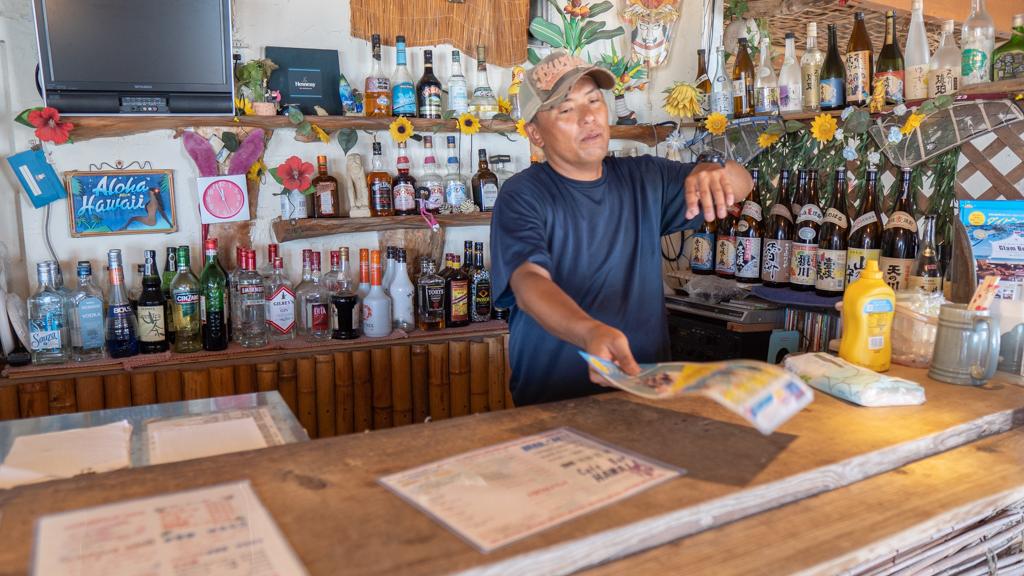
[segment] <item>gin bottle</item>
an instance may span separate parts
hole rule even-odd
[[[70,345],[67,306],[67,300],[56,290],[54,276],[49,261],[36,264],[39,289],[28,301],[28,319],[32,364],[56,364],[66,362],[70,356]]]
[[[281,257],[275,257],[273,263],[273,271],[270,277],[266,282],[265,295],[266,321],[269,338],[274,341],[291,340],[295,334],[295,293],[291,282],[283,272],[283,261]]]
[[[239,334],[237,340],[240,345],[247,348],[255,348],[264,346],[268,343],[266,305],[266,288],[262,277],[256,270],[256,259],[254,250],[248,250],[243,253],[243,268],[237,277],[240,319],[239,326]]]
[[[104,298],[101,290],[94,282],[90,261],[79,261],[77,265],[78,288],[71,294],[71,312],[70,316],[72,351],[72,360],[81,362],[102,358],[105,353],[104,328]]]
[[[124,273],[122,264],[121,251],[117,249],[108,250],[107,260],[109,272],[110,290],[107,297],[106,343],[110,356],[114,358],[127,357],[137,355],[139,351],[137,335],[137,320],[129,300],[124,283]]]

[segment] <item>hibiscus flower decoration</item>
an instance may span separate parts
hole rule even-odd
[[[389,128],[389,132],[391,136],[396,143],[406,142],[414,133],[414,128],[411,122],[405,117],[399,117],[390,124]]]
[[[33,110],[29,113],[28,118],[29,123],[35,128],[35,135],[42,141],[49,141],[59,145],[68,142],[70,138],[70,131],[75,127],[72,123],[60,121],[60,113],[54,108],[48,107]]]
[[[830,142],[834,137],[838,126],[835,118],[826,113],[821,113],[812,121],[811,128],[811,134],[819,143],[824,144]]]
[[[303,191],[310,187],[314,171],[314,166],[308,162],[304,162],[297,156],[291,156],[283,163],[277,167],[276,173],[283,187],[287,190]]]
[[[907,118],[901,129],[901,133],[904,135],[909,135],[920,126],[925,116],[924,114],[914,112]]]
[[[709,115],[705,120],[705,129],[712,134],[716,136],[719,136],[725,133],[729,122],[724,114],[716,112]]]
[[[758,145],[762,148],[768,148],[778,142],[781,136],[778,134],[765,132],[760,134],[757,140]]]
[[[458,125],[460,132],[464,135],[471,135],[477,133],[480,129],[480,121],[472,114],[467,112],[458,117]]]
[[[590,12],[590,7],[584,4],[583,0],[571,0],[562,10],[571,17],[584,18],[588,17]]]
[[[524,139],[528,139],[528,135],[525,129],[525,119],[519,119],[515,125],[517,133]]]

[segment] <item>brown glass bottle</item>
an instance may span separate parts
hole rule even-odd
[[[473,175],[471,183],[472,187],[472,193],[474,202],[482,212],[488,212],[493,211],[499,190],[498,179],[494,172],[490,170],[485,149],[479,149],[479,162],[478,171]]]
[[[696,230],[691,238],[690,263],[690,269],[694,274],[703,275],[711,275],[715,273],[715,239],[716,225],[715,221],[703,220],[701,226]]]
[[[881,239],[883,230],[881,216],[878,206],[877,189],[878,172],[868,169],[866,177],[859,210],[852,223],[848,242],[846,282],[847,286],[858,279],[868,260],[878,261],[880,255]]]
[[[778,196],[766,220],[765,225],[762,253],[762,269],[761,278],[764,285],[770,287],[784,287],[789,285],[789,271],[792,247],[793,229],[793,218],[791,212],[792,198],[790,194],[790,170],[784,169],[780,171]]]
[[[817,277],[815,283],[815,292],[822,296],[837,296],[843,293],[845,286],[849,223],[848,213],[846,169],[844,165],[835,172],[835,184],[830,205],[825,212],[819,235],[817,262]]]
[[[816,170],[809,170],[807,174],[806,201],[801,207],[800,212],[795,223],[795,232],[792,248],[790,272],[790,285],[792,289],[802,291],[814,290],[817,272],[817,256],[819,233],[823,215],[819,203],[817,178],[818,174]]]
[[[914,214],[914,201],[911,187],[912,169],[902,169],[899,198],[883,229],[881,252],[879,264],[885,281],[895,291],[906,290],[918,249],[918,236],[917,223]]]
[[[443,113],[442,98],[442,85],[433,72],[433,51],[427,48],[424,52],[424,72],[416,86],[417,96],[417,106],[420,118],[440,119]]]
[[[734,102],[734,116],[738,118],[754,114],[754,66],[748,50],[747,38],[738,38],[738,50],[731,78],[733,82]]]
[[[870,99],[872,91],[871,85],[874,71],[874,55],[870,37],[867,32],[862,12],[857,12],[845,56],[846,78],[846,93],[847,105],[861,106],[867,103]]]
[[[317,155],[318,173],[311,183],[314,190],[312,201],[307,203],[309,217],[316,218],[335,218],[340,216],[338,191],[339,187],[338,180],[328,174],[327,159],[326,155]]]
[[[807,202],[807,187],[808,171],[805,169],[800,169],[798,172],[796,188],[792,196],[790,204],[791,214],[794,221],[798,218],[803,204]]]
[[[700,111],[694,120],[699,120],[704,118],[708,115],[710,108],[712,85],[707,70],[707,65],[706,50],[698,48],[697,53],[698,66],[694,85],[706,95]]]
[[[882,80],[885,84],[886,103],[894,105],[904,102],[904,91],[905,69],[904,59],[899,47],[899,39],[896,31],[895,20],[895,12],[891,10],[886,12],[886,25],[885,42],[879,54],[874,77],[875,81]]]
[[[742,209],[738,203],[728,207],[726,218],[716,221],[716,238],[715,275],[724,278],[734,278],[736,263],[736,245],[735,228],[737,219]]]
[[[372,143],[373,155],[371,172],[367,174],[367,183],[371,217],[394,216],[392,193],[392,177],[384,168],[380,142]]]
[[[392,182],[392,194],[394,215],[414,215],[418,213],[418,206],[416,200],[416,180],[410,174],[410,162],[405,142],[400,142],[397,147],[396,160],[397,173]]]
[[[445,325],[450,328],[465,326],[470,323],[469,296],[469,277],[460,265],[458,256],[454,256],[451,265],[451,271],[445,278]]]
[[[763,213],[761,201],[759,178],[759,170],[754,169],[750,171],[754,184],[751,193],[742,206],[742,210],[736,221],[735,228],[736,255],[735,276],[737,281],[743,283],[761,283],[761,269],[762,227]]]

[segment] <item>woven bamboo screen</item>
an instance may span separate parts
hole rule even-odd
[[[427,46],[450,43],[474,58],[476,45],[487,46],[487,60],[495,65],[505,67],[523,63],[526,59],[529,10],[529,0],[468,0],[458,3],[441,0],[351,0],[351,15],[352,35],[368,41],[375,32],[381,35],[382,43],[394,45],[396,35],[405,35],[408,46]]]

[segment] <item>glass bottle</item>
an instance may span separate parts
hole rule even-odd
[[[835,183],[830,205],[825,212],[819,235],[817,262],[817,278],[815,282],[815,290],[818,295],[829,297],[841,295],[844,291],[847,268],[848,230],[849,232],[846,168],[843,166],[835,171]]]
[[[751,174],[754,184],[750,195],[743,203],[741,212],[735,223],[735,276],[737,281],[743,283],[761,283],[762,226],[763,213],[761,200],[758,169],[752,169]]]
[[[236,341],[240,328],[240,322],[241,316],[239,308],[240,304],[240,299],[237,290],[237,278],[243,269],[245,256],[244,255],[246,249],[240,245],[236,245],[235,266],[226,276],[226,307],[229,311],[228,315],[231,339]]]
[[[879,260],[880,252],[882,233],[882,221],[878,206],[877,185],[878,171],[870,168],[867,172],[859,211],[853,221],[848,241],[846,282],[847,286],[858,279],[868,260]]]
[[[734,204],[727,209],[727,217],[716,222],[716,241],[715,274],[720,277],[730,279],[735,277],[736,261],[736,239],[735,235],[737,220],[741,212],[740,204]]]
[[[821,91],[820,80],[821,69],[825,59],[825,54],[817,47],[817,24],[810,21],[807,25],[807,34],[806,47],[800,62],[801,70],[802,98],[803,110],[808,111],[817,111],[820,107],[820,95]]]
[[[294,338],[296,325],[295,321],[296,317],[295,310],[296,305],[295,294],[292,283],[283,270],[283,260],[280,256],[273,258],[273,271],[265,286],[265,313],[267,329],[269,339],[275,341],[290,340]]]
[[[417,113],[416,107],[417,101],[414,83],[407,66],[406,49],[406,38],[400,34],[396,39],[396,67],[392,83],[392,111],[394,116],[400,116],[415,117]]]
[[[200,276],[200,310],[202,329],[202,341],[203,349],[209,351],[217,351],[226,349],[228,344],[227,319],[225,309],[226,278],[218,262],[217,251],[217,239],[209,238],[204,243],[205,264]]]
[[[372,147],[373,152],[371,172],[366,175],[369,193],[370,211],[372,217],[394,216],[392,189],[392,176],[384,169],[381,142],[373,142]]]
[[[490,272],[484,266],[483,242],[476,242],[475,249],[473,272],[470,281],[471,306],[470,307],[472,322],[483,322],[491,319],[492,309],[492,301]]]
[[[703,275],[713,275],[715,270],[715,221],[703,220],[701,225],[691,237],[689,261],[691,270],[694,274]]]
[[[879,54],[874,77],[876,81],[880,79],[885,83],[886,103],[894,105],[904,102],[904,88],[905,80],[904,59],[899,47],[899,40],[895,24],[895,11],[886,11],[886,25],[885,42]]]
[[[433,150],[433,140],[431,136],[423,136],[424,154],[424,167],[423,172],[418,180],[417,193],[417,201],[419,206],[423,211],[433,214],[438,214],[444,202],[444,181],[439,171],[437,162]]]
[[[488,212],[493,211],[497,198],[499,190],[497,176],[489,168],[486,150],[481,148],[478,152],[479,161],[478,170],[472,178],[472,189],[474,202],[482,212]]]
[[[694,119],[699,120],[705,118],[710,111],[710,107],[712,88],[710,79],[708,75],[706,51],[703,49],[697,49],[697,70],[694,85],[697,89],[702,91],[707,97],[702,100],[700,111]]]
[[[447,111],[456,116],[466,112],[468,109],[468,96],[466,79],[463,73],[461,61],[461,55],[459,50],[453,50],[451,54],[451,73],[449,77],[448,90],[448,100]]]
[[[125,285],[121,253],[120,249],[110,249],[107,254],[110,288],[107,297],[107,314],[105,336],[107,349],[111,358],[118,358],[134,356],[139,353],[138,331],[135,313],[131,306]]]
[[[128,294],[129,302],[134,312],[136,311],[138,298],[142,291],[142,282],[144,275],[144,264],[136,264],[136,272],[133,278],[132,287],[129,289]]]
[[[785,50],[783,63],[779,74],[778,87],[779,108],[781,112],[800,112],[803,106],[802,95],[801,67],[796,57],[795,48],[795,35],[791,31],[785,35]]]
[[[391,80],[384,74],[381,59],[380,34],[372,34],[372,53],[371,70],[365,81],[364,100],[365,115],[369,117],[390,117],[392,113],[392,101]]]
[[[885,281],[895,291],[908,289],[908,279],[917,255],[918,241],[918,232],[916,219],[914,215],[914,201],[912,187],[912,169],[904,168],[901,173],[899,198],[883,229],[881,251],[879,265]]]
[[[828,24],[828,49],[826,57],[821,68],[819,83],[820,88],[819,101],[822,110],[838,110],[846,107],[846,97],[847,75],[845,66],[839,52],[836,36],[836,28],[835,24]]]
[[[748,51],[747,38],[740,37],[738,41],[738,53],[735,60],[732,74],[734,101],[734,114],[737,118],[754,115],[754,79],[755,73],[753,64]]]
[[[778,79],[772,66],[771,59],[771,48],[769,38],[764,37],[761,44],[759,64],[755,72],[754,91],[754,106],[756,114],[777,114],[779,110],[778,85]]]
[[[317,156],[318,173],[312,180],[311,184],[314,190],[312,201],[307,203],[310,207],[310,217],[317,218],[336,218],[341,216],[339,204],[339,184],[337,179],[329,174],[326,154]]]
[[[427,48],[424,52],[424,72],[416,86],[417,100],[417,106],[419,110],[419,118],[440,119],[442,115],[442,87],[433,70],[433,51]]]
[[[320,273],[320,253],[317,251],[312,254],[310,281],[300,286],[296,293],[297,298],[301,312],[301,323],[302,329],[300,334],[306,341],[313,342],[331,339],[331,329],[329,309],[330,301]]]
[[[240,300],[239,311],[241,318],[239,325],[238,343],[245,348],[256,348],[264,346],[268,343],[267,305],[266,304],[267,288],[262,277],[256,270],[256,254],[254,250],[247,250],[244,255],[244,268],[237,278],[238,288],[238,296]]]
[[[481,120],[491,119],[499,111],[496,97],[489,84],[486,61],[486,48],[481,45],[477,45],[477,64],[476,83],[469,101],[468,110]]]
[[[815,286],[817,270],[817,256],[819,232],[823,215],[819,205],[819,201],[817,181],[818,174],[816,170],[807,171],[806,200],[801,206],[800,211],[795,223],[796,234],[793,240],[790,270],[790,285],[793,290],[806,291],[814,290]],[[830,30],[830,34],[834,34],[834,30]]]
[[[762,253],[762,267],[761,278],[764,285],[770,287],[784,287],[789,285],[789,267],[791,256],[793,232],[793,220],[790,207],[792,199],[789,194],[790,173],[789,169],[781,169],[779,179],[779,190],[776,202],[772,206],[765,225]]]
[[[937,292],[941,291],[942,277],[939,260],[935,245],[935,228],[936,214],[929,214],[924,216],[923,227],[923,243],[917,255],[909,279],[908,286],[909,290],[920,290],[926,292]]]
[[[1015,79],[1024,77],[1024,14],[1017,14],[1013,16],[1012,28],[1013,32],[1010,39],[999,47],[993,52],[993,80],[997,81]]]
[[[384,256],[384,260],[382,263],[382,278],[381,285],[385,293],[389,293],[390,285],[394,275],[395,270],[396,252],[396,247],[390,245],[385,247]]]
[[[392,182],[392,191],[394,215],[398,216],[418,214],[416,199],[416,180],[410,174],[410,163],[406,142],[399,142],[397,146],[396,159],[397,173]]]
[[[330,270],[322,276],[322,283],[330,302],[339,289],[340,285],[340,250],[332,250],[329,252],[330,264]],[[330,328],[332,332],[337,328],[337,318],[333,311],[332,304],[329,304],[328,308],[329,316]]]
[[[436,266],[432,260],[426,259],[421,262],[421,272],[417,282],[417,316],[418,326],[421,330],[428,331],[439,330],[445,328],[445,280],[437,274]]]
[[[462,260],[462,269],[466,274],[470,280],[475,269],[474,264],[475,260],[473,255],[475,254],[473,241],[468,240],[464,242],[464,254]]]
[[[104,317],[104,297],[102,291],[94,281],[90,261],[78,261],[77,268],[78,287],[71,293],[68,305],[70,309],[69,317],[71,346],[71,359],[78,362],[100,359],[105,356]]]
[[[923,0],[912,0],[912,11],[905,49],[905,96],[907,100],[918,100],[928,98],[927,76],[929,69],[930,53],[927,33],[923,19]]]
[[[467,178],[460,173],[460,163],[454,135],[447,138],[448,157],[447,162],[447,171],[444,179],[445,195],[445,200],[451,207],[455,208],[460,206],[469,199],[466,183]]]
[[[177,252],[177,271],[174,279],[171,284],[172,310],[176,332],[173,351],[181,353],[197,352],[202,349],[200,307],[200,286],[199,281],[190,269],[190,255],[188,246],[179,246]]]
[[[143,280],[143,289],[138,299],[137,310],[137,321],[140,352],[144,354],[165,352],[170,348],[166,336],[166,300],[161,290],[161,279],[157,274],[156,251],[146,250]]]
[[[359,316],[358,295],[356,291],[356,286],[351,276],[349,264],[349,247],[341,247],[340,252],[340,267],[336,292],[331,297],[333,323],[335,327],[332,333],[332,338],[342,340],[359,338]]]
[[[710,111],[720,113],[731,119],[734,115],[734,101],[733,84],[731,79],[727,74],[725,60],[725,53],[723,45],[717,48],[717,68],[710,99]]]
[[[165,311],[167,338],[168,342],[173,344],[175,340],[175,330],[173,308],[172,309],[173,301],[170,290],[171,284],[177,273],[177,247],[166,247],[166,258],[164,270],[161,277],[161,288],[166,302]]]
[[[390,335],[392,331],[391,310],[391,300],[381,286],[382,276],[380,251],[372,250],[370,256],[370,274],[371,282],[369,291],[362,300],[362,324],[363,334],[368,337],[385,337]]]
[[[867,32],[862,12],[856,12],[854,18],[854,24],[848,44],[845,56],[846,80],[846,100],[849,105],[864,105],[870,100],[872,92],[872,81],[874,69],[874,55],[870,37]]]
[[[490,156],[489,163],[493,168],[492,170],[497,179],[498,193],[508,179],[515,175],[508,167],[511,162],[511,156],[504,154]]]
[[[449,273],[445,279],[445,306],[446,312],[445,325],[450,328],[466,326],[470,323],[469,299],[469,278],[465,271],[460,265],[459,256],[453,256]]]
[[[985,0],[972,0],[970,15],[963,25],[961,34],[962,54],[962,64],[961,75],[964,86],[989,82],[992,76],[992,58],[994,49],[995,33],[994,23],[986,8]]]
[[[38,263],[36,267],[39,287],[37,292],[28,299],[28,323],[32,364],[57,364],[67,362],[70,356],[70,344],[67,299],[56,290],[53,270],[49,261]]]
[[[258,266],[257,270],[265,280],[270,278],[270,277],[274,272],[273,264],[274,260],[279,254],[279,245],[275,243],[271,243],[267,245],[267,259],[265,263]]]
[[[415,330],[416,324],[414,309],[414,298],[415,288],[408,274],[406,258],[407,254],[405,248],[398,248],[394,265],[395,269],[390,286],[389,294],[392,300],[392,324],[394,328],[409,332]]]
[[[791,210],[791,214],[794,221],[799,217],[802,206],[807,202],[808,198],[807,192],[808,170],[804,169],[799,169],[797,175],[797,184],[796,189],[792,197],[790,206]]]
[[[954,35],[954,20],[948,20],[943,23],[939,44],[931,60],[927,81],[929,98],[946,95],[952,95],[958,93],[961,80],[961,50],[957,47]]]
[[[370,252],[368,249],[359,249],[359,283],[356,290],[358,300],[357,305],[360,322],[360,331],[363,314],[362,309],[362,302],[371,289]]]

